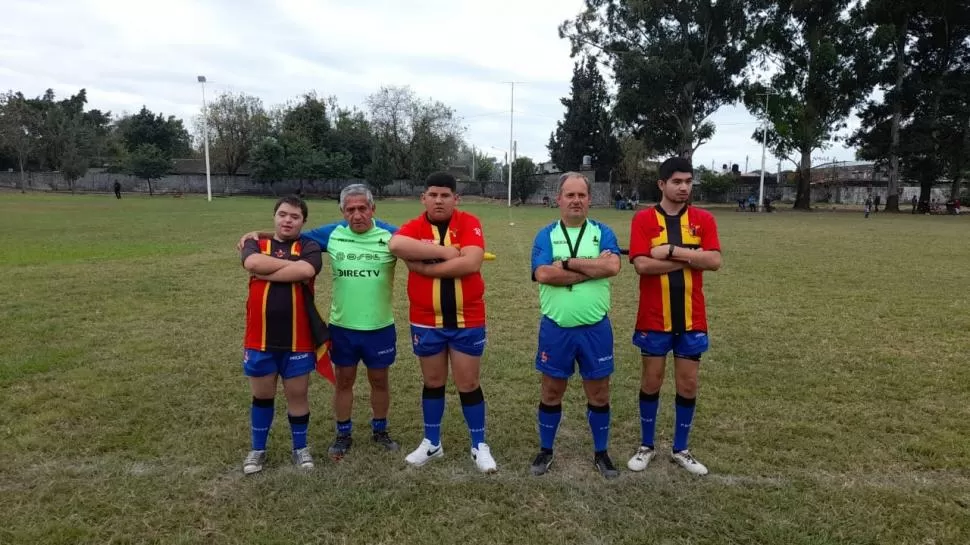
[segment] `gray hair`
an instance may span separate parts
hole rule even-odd
[[[581,173],[573,171],[572,171],[561,174],[558,180],[558,187],[557,194],[561,194],[563,186],[565,182],[572,178],[577,178],[582,180],[585,182],[587,189],[587,194],[591,196],[591,184],[587,176]]]
[[[367,200],[368,205],[373,208],[375,203],[373,195],[369,188],[363,184],[351,184],[342,189],[339,198],[339,207],[341,211],[343,211],[347,197],[356,196],[365,196]]]

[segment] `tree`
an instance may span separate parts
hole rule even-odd
[[[420,100],[409,87],[382,87],[380,91],[367,98],[375,139],[382,140],[397,175],[408,179],[413,183],[424,178],[432,172],[445,168],[450,160],[456,157],[461,144],[464,130],[454,110],[440,102]]]
[[[329,107],[326,101],[322,99],[314,92],[303,94],[301,102],[284,106],[280,130],[280,135],[290,138],[298,138],[303,140],[313,149],[326,149],[330,146],[331,126],[329,115]]]
[[[630,184],[634,187],[639,187],[640,182],[647,180],[648,173],[652,172],[649,163],[650,158],[655,155],[647,147],[644,141],[631,135],[626,135],[621,138],[619,142],[621,153],[621,160],[618,166],[618,177],[620,181]]]
[[[566,109],[563,121],[557,122],[556,131],[551,135],[548,147],[552,161],[562,171],[576,171],[581,169],[583,157],[587,155],[592,158],[598,177],[606,178],[610,170],[615,168],[619,162],[620,152],[610,112],[610,99],[605,82],[600,74],[594,57],[590,56],[583,61],[577,62],[574,67],[570,97],[559,100]]]
[[[617,89],[615,112],[616,120],[647,140],[648,146],[665,155],[673,153],[688,158],[714,134],[714,126],[706,119],[723,105],[733,103],[739,96],[739,78],[749,59],[752,29],[749,17],[753,0],[691,0],[675,2],[664,0],[585,0],[586,9],[573,20],[564,22],[559,29],[560,36],[570,39],[573,55],[583,52],[606,60],[612,68]]]
[[[208,128],[213,151],[230,176],[235,176],[241,166],[248,162],[250,152],[261,139],[267,135],[269,127],[269,120],[261,100],[257,97],[240,93],[227,92],[222,94],[207,107]]]
[[[287,174],[287,167],[284,148],[275,138],[265,137],[250,151],[251,171],[252,179],[258,183],[267,184],[272,188],[272,184],[283,180]]]
[[[21,191],[25,192],[26,183],[25,172],[25,167],[38,144],[41,122],[39,114],[29,106],[23,94],[10,91],[0,97],[0,144],[10,149],[16,154],[20,172]]]
[[[170,172],[173,167],[172,159],[163,151],[152,144],[142,144],[129,155],[126,169],[127,173],[136,177],[147,180],[150,196],[153,196],[153,191],[152,180],[161,178]]]
[[[383,195],[385,187],[391,184],[397,175],[393,161],[392,152],[388,143],[384,138],[376,138],[372,150],[371,160],[369,164],[365,169],[365,175],[368,180],[375,188],[379,195]]]
[[[349,154],[351,158],[351,177],[362,177],[372,159],[372,150],[374,146],[374,136],[371,129],[370,123],[363,112],[356,109],[338,108],[334,102],[331,114],[333,121],[329,148],[333,151],[343,152]]]
[[[144,145],[148,144],[153,146],[168,158],[183,157],[189,155],[191,151],[191,139],[181,120],[172,116],[166,118],[161,114],[155,114],[144,107],[135,115],[127,115],[118,120],[116,127],[128,152],[133,152]]]
[[[542,177],[532,159],[526,156],[521,156],[516,158],[512,165],[512,192],[515,198],[524,203],[534,194],[542,184]],[[508,171],[508,167],[504,167],[506,178]]]
[[[865,52],[860,21],[849,17],[847,10],[851,0],[823,0],[807,2],[803,0],[780,0],[772,3],[760,18],[758,34],[763,68],[771,64],[777,69],[767,85],[759,83],[748,86],[744,96],[745,105],[756,117],[767,117],[771,125],[767,135],[767,144],[776,156],[789,158],[797,165],[800,174],[794,208],[810,210],[811,155],[814,150],[822,148],[835,138],[836,132],[846,126],[845,121],[853,108],[859,104],[870,91],[871,60],[858,52]],[[753,137],[760,143],[763,139],[763,129],[757,129]],[[770,88],[772,94],[765,111],[765,94]]]

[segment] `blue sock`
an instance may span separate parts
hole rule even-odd
[[[685,398],[678,394],[675,399],[675,431],[673,445],[673,451],[678,452],[688,448],[688,440],[695,410],[696,398]]]
[[[387,418],[381,418],[379,419],[375,418],[371,420],[372,432],[377,433],[386,431],[387,427]]]
[[[351,435],[352,431],[352,420],[349,419],[344,421],[336,421],[336,431],[337,435]]]
[[[422,396],[422,407],[425,436],[434,446],[440,445],[441,429],[441,423],[443,418],[445,407],[445,387],[431,388],[424,385]]]
[[[600,453],[608,450],[610,427],[610,405],[608,404],[600,407],[587,404],[587,413],[588,421],[592,434],[595,452]]]
[[[291,432],[292,442],[294,450],[305,448],[307,445],[307,432],[310,415],[309,413],[300,416],[288,415]]]
[[[252,450],[265,450],[268,436],[272,423],[274,415],[274,398],[262,399],[253,397],[251,408],[251,432]]]
[[[479,386],[477,389],[470,392],[459,392],[462,410],[464,416],[470,433],[472,448],[478,448],[478,445],[485,442],[485,418],[486,414],[483,394],[482,390]]]
[[[543,450],[552,451],[562,416],[562,407],[561,403],[553,406],[540,403],[537,413],[538,424],[539,430],[540,446]]]
[[[641,429],[642,446],[653,448],[655,439],[656,421],[659,408],[659,391],[653,394],[648,394],[641,390],[639,397],[639,405]]]

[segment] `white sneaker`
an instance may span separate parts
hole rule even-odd
[[[485,443],[479,443],[477,448],[471,448],[471,456],[479,471],[486,473],[493,473],[497,472],[497,465],[491,454],[489,446]]]
[[[443,449],[441,445],[433,445],[426,437],[418,447],[404,459],[409,464],[416,467],[421,467],[434,458],[438,458],[443,457]]]
[[[689,472],[696,475],[704,475],[708,474],[708,468],[695,459],[687,449],[671,454],[671,461],[679,465]]]
[[[261,471],[266,460],[266,450],[251,450],[245,459],[243,465],[243,470],[244,474],[249,475],[257,473]]]
[[[310,470],[314,468],[314,463],[309,447],[303,447],[305,448],[293,450],[292,458],[295,466],[300,469],[306,470]]]
[[[645,446],[640,446],[634,456],[628,461],[627,466],[630,470],[638,472],[646,469],[649,463],[656,455],[654,448]]]

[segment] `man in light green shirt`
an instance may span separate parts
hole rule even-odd
[[[610,309],[610,287],[608,278],[617,275],[620,269],[620,251],[614,232],[606,225],[588,218],[591,194],[590,182],[582,174],[570,172],[560,176],[557,198],[561,219],[538,231],[533,247],[532,262],[533,280],[540,283],[541,317],[535,368],[542,373],[541,396],[537,416],[541,449],[532,463],[531,471],[535,475],[546,474],[553,460],[553,447],[562,413],[561,401],[577,363],[588,401],[587,414],[594,444],[594,466],[605,478],[615,478],[618,473],[608,454],[610,421],[609,382],[614,368],[613,335],[608,313]]]
[[[339,204],[344,220],[303,232],[302,236],[318,243],[330,257],[331,282],[330,335],[332,344],[330,354],[335,369],[336,387],[334,398],[334,414],[336,422],[336,437],[328,452],[334,460],[341,460],[352,447],[352,425],[353,389],[356,379],[358,362],[363,361],[371,388],[372,426],[373,440],[387,450],[396,451],[400,447],[387,433],[387,418],[390,401],[388,369],[396,359],[396,332],[393,313],[393,288],[396,259],[388,249],[388,244],[397,227],[374,219],[376,207],[371,191],[363,184],[353,184],[341,190]]]

